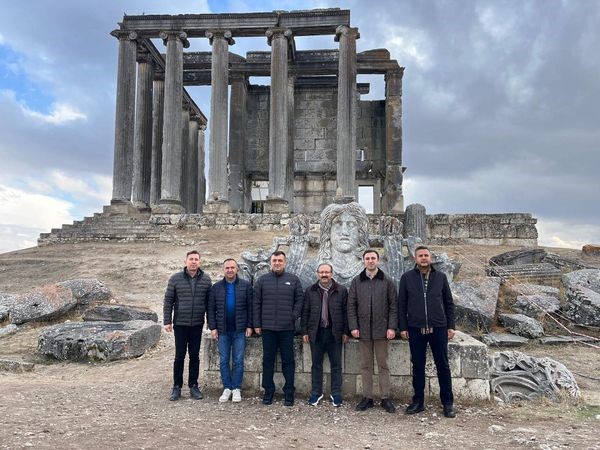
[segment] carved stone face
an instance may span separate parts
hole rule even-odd
[[[335,218],[332,223],[330,241],[331,239],[332,248],[341,253],[348,253],[353,251],[359,246],[359,237],[358,222],[354,216],[347,212],[344,212]]]

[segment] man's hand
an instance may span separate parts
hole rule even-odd
[[[405,331],[401,331],[400,334],[401,338],[405,340],[409,340],[409,333],[406,329]]]
[[[342,339],[342,340],[344,344],[348,342],[349,340],[349,336],[345,334],[343,334]]]
[[[309,335],[303,335],[303,342],[305,343],[309,343]]]
[[[218,339],[218,331],[217,329],[213,329],[212,331],[211,329],[211,335],[214,339]]]
[[[254,328],[254,330],[257,335],[261,335],[262,331],[262,328],[258,327],[256,328]]]
[[[351,333],[352,336],[357,339],[360,337],[360,333],[358,329],[354,330],[352,330]]]
[[[251,328],[246,328],[245,335],[246,337],[250,337],[252,335],[253,331],[253,329]]]
[[[454,338],[455,334],[455,330],[453,329],[448,329],[447,332],[448,340],[452,340]]]
[[[166,324],[168,325],[164,325],[164,330],[167,332],[172,332],[173,329],[172,324]]]
[[[396,331],[393,329],[387,329],[387,331],[386,336],[388,340],[393,340],[396,336]]]

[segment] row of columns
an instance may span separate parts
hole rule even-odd
[[[133,206],[141,211],[152,207],[152,211],[168,213],[201,212],[205,197],[204,160],[204,135],[205,127],[198,116],[190,115],[190,107],[183,102],[183,48],[189,45],[185,33],[172,31],[160,33],[168,49],[164,74],[156,71],[151,56],[137,45],[137,33],[114,31],[112,35],[119,39],[119,55],[117,83],[116,115],[112,205],[116,211]]]

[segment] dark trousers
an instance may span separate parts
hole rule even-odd
[[[323,362],[324,354],[327,353],[330,362],[331,370],[331,395],[341,395],[342,379],[342,342],[337,343],[330,328],[320,328],[318,330],[315,342],[310,342],[312,362],[311,370],[312,392],[313,395],[319,395],[323,394]]]
[[[430,346],[436,367],[438,381],[440,389],[440,398],[443,405],[453,405],[452,383],[450,370],[448,360],[448,343],[447,328],[443,327],[437,327],[433,328],[433,333],[427,334],[422,334],[420,328],[415,328],[409,327],[409,344],[413,369],[413,387],[414,391],[413,402],[420,403],[424,403],[425,372],[427,343]]]
[[[284,393],[293,395],[294,391],[294,376],[295,370],[294,347],[294,330],[283,331],[262,330],[263,352],[263,375],[262,386],[266,392],[271,393],[275,392],[274,375],[277,350],[279,350],[282,364],[282,370],[285,381],[283,389]]]
[[[198,384],[199,370],[199,356],[203,325],[195,326],[189,326],[173,325],[175,341],[175,357],[173,367],[173,374],[174,386],[183,387],[183,375],[186,352],[189,354],[189,369],[188,384],[190,387]]]

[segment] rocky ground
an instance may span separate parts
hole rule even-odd
[[[574,372],[583,394],[582,399],[558,404],[543,401],[504,405],[493,403],[466,404],[457,398],[458,417],[452,420],[443,418],[435,401],[431,401],[426,412],[416,417],[385,413],[380,407],[360,414],[353,410],[355,399],[348,399],[342,408],[337,409],[326,403],[310,408],[300,397],[293,408],[285,408],[280,398],[270,407],[263,406],[258,396],[247,396],[241,404],[218,404],[218,391],[206,391],[204,400],[192,401],[186,393],[180,402],[168,402],[173,344],[172,335],[164,335],[157,346],[138,359],[104,364],[59,363],[38,357],[35,350],[41,324],[24,326],[17,334],[0,339],[0,357],[36,362],[35,371],[19,374],[0,372],[0,448],[57,448],[155,448],[159,447],[200,448],[422,448],[600,448],[600,351],[580,344],[545,347],[532,345],[522,350],[530,355],[554,357]],[[182,234],[175,243],[92,243],[34,248],[0,255],[0,292],[20,293],[42,284],[83,277],[97,277],[113,290],[117,302],[149,307],[160,312],[163,291],[169,275],[181,267],[186,250],[196,247],[202,253],[206,270],[217,278],[221,261],[227,256],[237,256],[243,248],[270,247],[273,234],[265,232],[208,232]],[[490,256],[513,249],[509,247],[456,246],[442,249],[463,261],[460,278],[484,276],[484,265]],[[579,250],[551,249],[564,256],[579,258]],[[399,406],[405,406],[408,398],[396,399]],[[598,265],[598,261],[587,260],[588,264]]]

